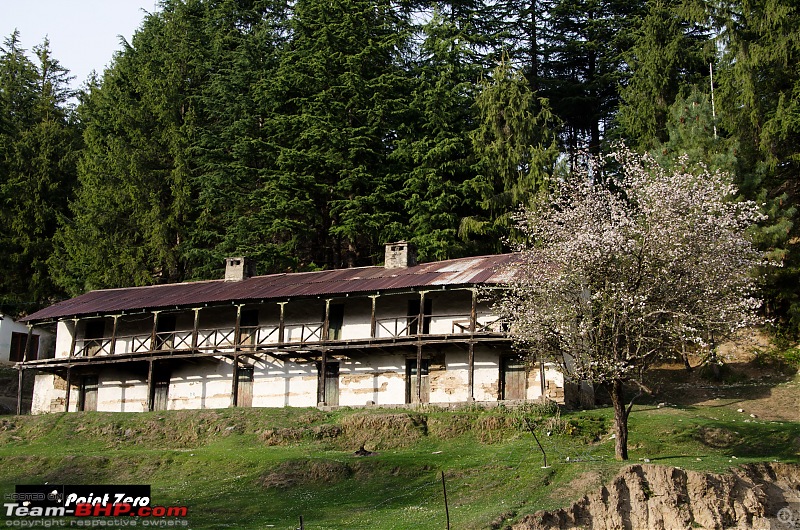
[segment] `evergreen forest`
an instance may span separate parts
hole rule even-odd
[[[788,334],[800,334],[800,226],[797,208],[800,174],[800,7],[795,0],[323,0],[162,0],[154,12],[146,14],[131,41],[122,41],[109,67],[72,90],[70,74],[52,54],[48,41],[28,46],[19,32],[4,37],[0,46],[0,307],[17,316],[91,289],[220,278],[224,257],[244,255],[256,260],[259,274],[371,265],[383,262],[383,243],[406,239],[416,244],[421,262],[504,251],[514,239],[513,214],[559,178],[620,141],[666,164],[728,171],[744,197],[759,201],[766,217],[752,232],[759,247],[783,265],[766,273],[765,310]]]

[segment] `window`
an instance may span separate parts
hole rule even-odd
[[[12,362],[23,362],[28,333],[24,333],[12,332],[10,354],[9,360]],[[39,345],[39,335],[34,333],[31,337],[31,343],[28,358],[29,360],[36,359]]]

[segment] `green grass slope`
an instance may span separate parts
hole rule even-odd
[[[188,505],[190,528],[296,528],[302,515],[307,529],[391,529],[446,528],[441,471],[445,476],[451,526],[459,529],[498,528],[536,510],[561,507],[614,476],[623,464],[614,461],[610,408],[564,413],[552,407],[532,406],[521,409],[404,410],[388,409],[321,411],[314,409],[238,409],[141,413],[79,413],[0,418],[0,491],[10,494],[16,484],[151,484],[154,505]],[[739,412],[740,400],[724,399],[715,405],[637,405],[630,419],[630,459],[700,470],[722,472],[737,464],[760,461],[800,462],[800,422],[770,421]],[[547,454],[549,468],[542,468],[543,456],[526,426],[525,418],[532,422]],[[353,453],[363,446],[373,454],[363,457]],[[797,378],[782,384],[797,385]]]

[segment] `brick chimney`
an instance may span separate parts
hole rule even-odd
[[[385,244],[385,269],[404,268],[416,265],[416,250],[413,244],[406,241],[400,241],[392,243]]]
[[[240,281],[254,276],[256,272],[255,268],[255,264],[251,259],[243,257],[231,257],[225,259],[225,275],[224,280],[227,282]]]

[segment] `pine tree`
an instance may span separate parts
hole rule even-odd
[[[52,57],[48,40],[33,48],[36,63],[30,61],[19,44],[19,32],[14,32],[4,43],[0,60],[0,112],[2,116],[0,139],[0,245],[3,250],[0,257],[0,294],[4,310],[15,313],[29,312],[49,303],[62,294],[50,279],[47,262],[52,252],[52,240],[59,218],[66,213],[66,205],[74,187],[76,154],[80,148],[79,126],[73,121],[70,100],[73,94],[69,87],[70,78],[66,69]]]
[[[617,119],[618,129],[616,135],[623,138],[630,147],[645,150],[653,148],[656,143],[667,141],[667,124],[669,108],[679,96],[686,96],[691,86],[700,83],[707,84],[709,65],[713,58],[713,45],[707,28],[704,24],[702,8],[700,14],[691,4],[684,1],[651,0],[646,7],[647,11],[636,24],[632,24],[629,33],[632,46],[624,55],[629,77],[620,93],[621,101]]]
[[[797,242],[800,231],[797,207],[800,177],[800,79],[800,12],[795,2],[787,0],[744,0],[736,3],[719,3],[714,13],[725,48],[719,70],[718,106],[721,126],[738,137],[738,174],[740,187],[747,197],[756,198],[763,204],[769,217],[758,234],[760,247],[782,262],[782,266],[770,275],[767,300],[767,309],[794,334],[800,334],[800,252]]]
[[[496,68],[491,79],[483,83],[476,104],[479,114],[479,125],[471,136],[478,159],[479,173],[471,184],[480,194],[482,214],[465,218],[460,227],[461,234],[466,237],[475,234],[491,236],[493,250],[498,251],[512,224],[512,215],[521,206],[528,206],[535,196],[547,187],[558,153],[553,127],[555,120],[547,100],[532,92],[522,72],[513,69],[505,62]]]
[[[407,76],[400,66],[400,58],[407,43],[409,27],[404,15],[388,1],[300,0],[294,6],[291,41],[283,55],[273,83],[275,91],[270,99],[279,102],[275,117],[269,125],[278,144],[276,171],[265,197],[264,222],[269,237],[283,237],[304,263],[340,267],[375,262],[387,237],[386,228],[396,222],[394,205],[390,203],[395,191],[390,180],[389,156],[393,148],[392,141],[399,126],[396,117],[406,104],[402,97]]]

